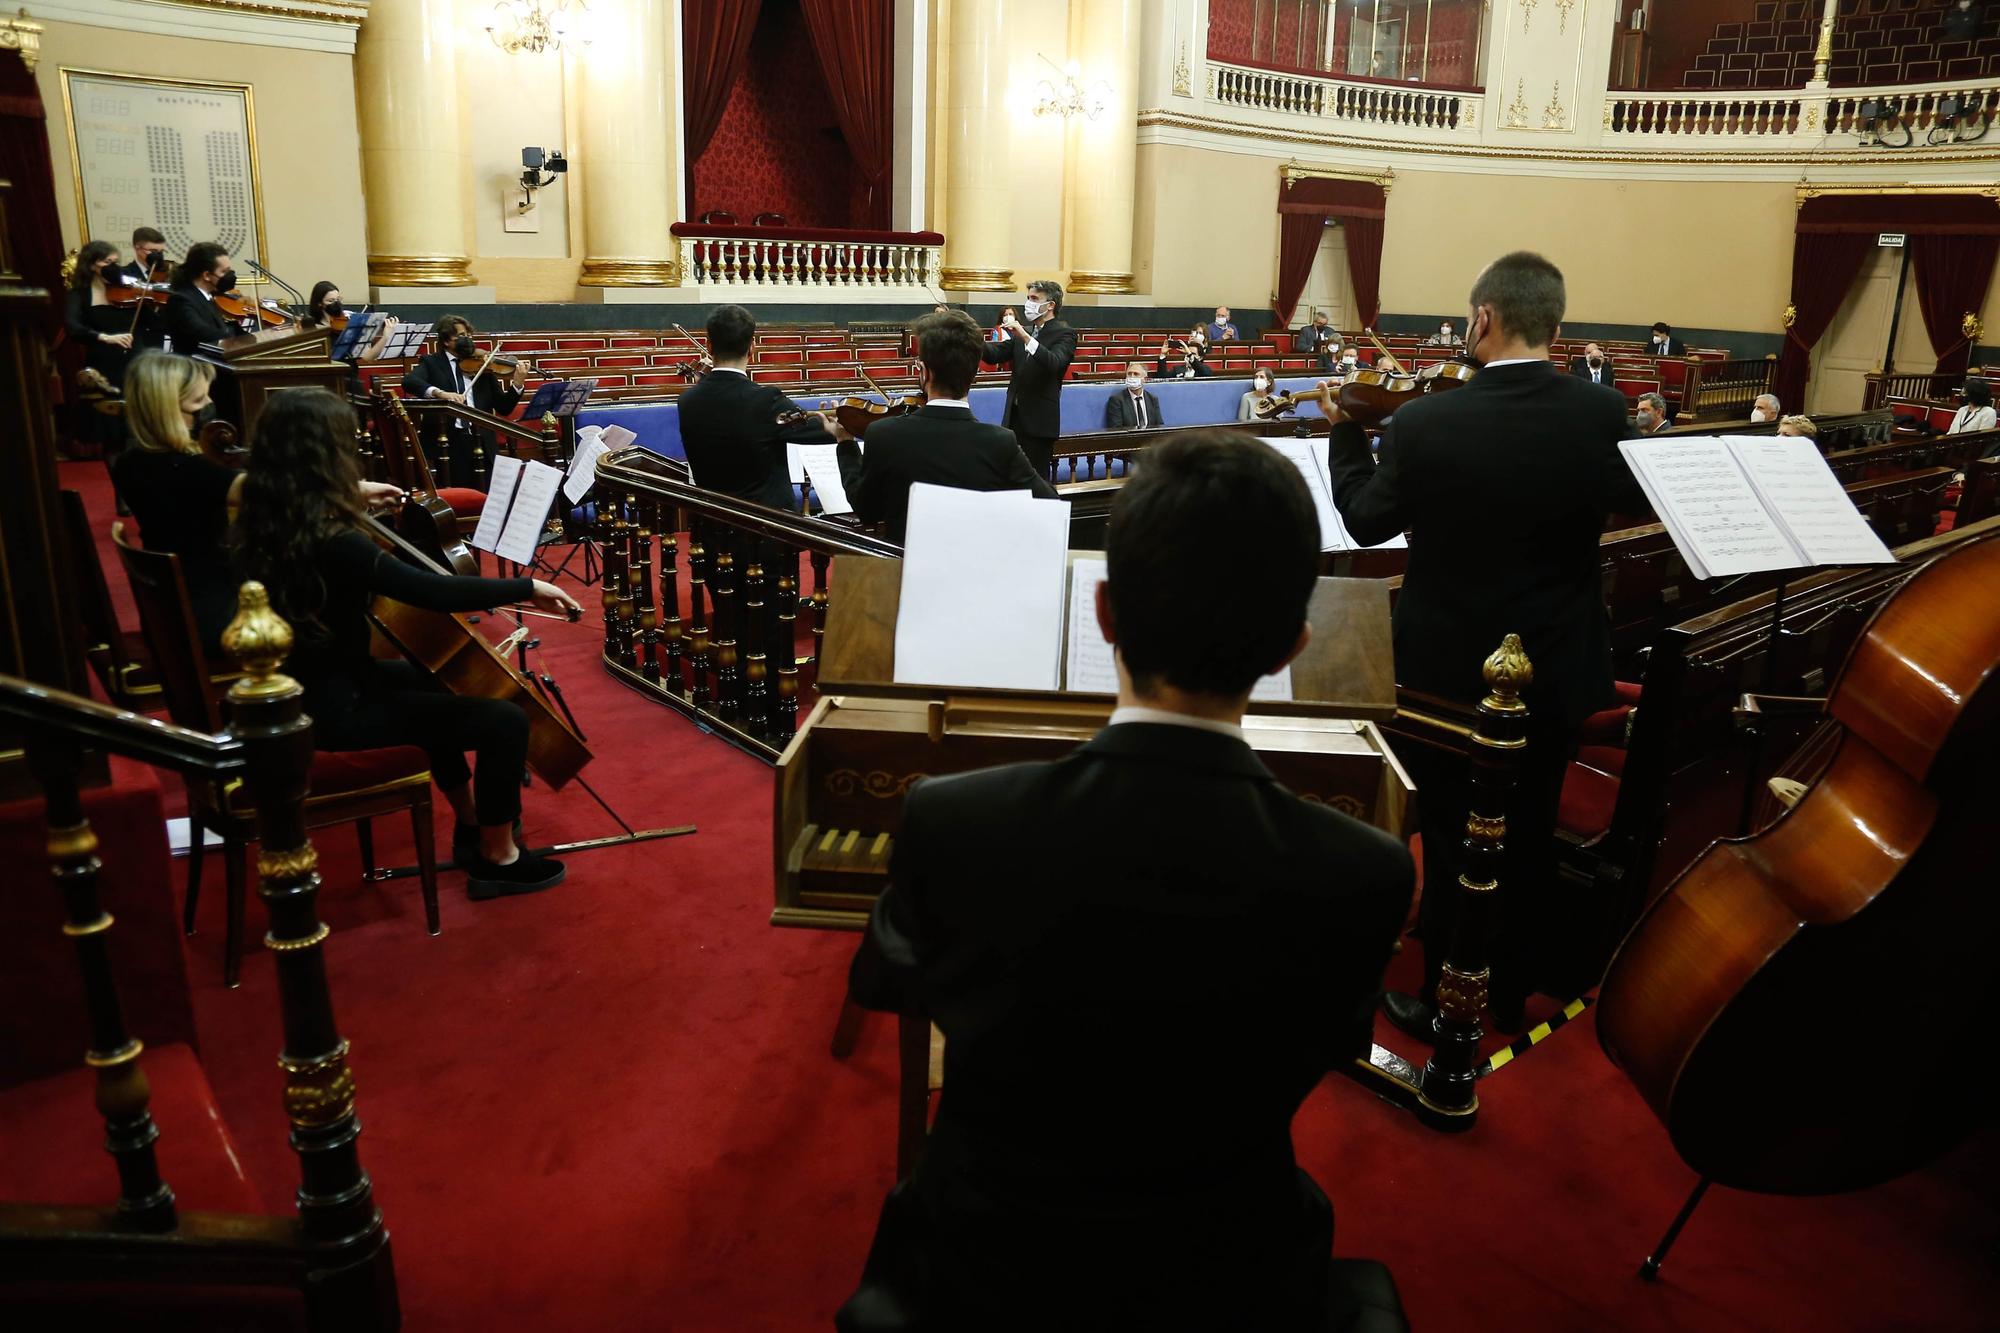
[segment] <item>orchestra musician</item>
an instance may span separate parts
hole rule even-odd
[[[310,291],[306,310],[300,320],[300,329],[310,331],[323,330],[329,332],[330,342],[337,342],[346,314],[338,285],[328,280],[320,280]],[[357,363],[377,361],[387,340],[400,321],[390,315],[379,326],[375,337],[365,346],[359,347],[345,360],[349,366],[349,389],[357,395],[363,391]]]
[[[790,480],[787,443],[828,443],[834,440],[823,417],[807,412],[778,389],[757,383],[750,375],[749,358],[756,332],[755,318],[743,306],[730,304],[712,310],[705,325],[713,367],[700,381],[682,392],[678,399],[679,424],[689,468],[696,486],[795,513],[799,499]],[[917,328],[940,316],[930,315],[916,321]]]
[[[1517,1028],[1530,990],[1576,993],[1586,984],[1552,914],[1556,807],[1584,718],[1614,702],[1609,626],[1600,575],[1599,538],[1608,512],[1646,512],[1645,498],[1617,449],[1628,433],[1622,395],[1565,374],[1546,358],[1567,303],[1561,271],[1540,255],[1517,251],[1494,261],[1476,279],[1470,295],[1465,354],[1482,367],[1461,390],[1419,398],[1400,408],[1383,432],[1377,464],[1363,429],[1334,412],[1329,454],[1336,507],[1355,540],[1367,546],[1409,532],[1409,563],[1392,619],[1397,684],[1472,705],[1484,695],[1481,664],[1506,633],[1517,633],[1533,666],[1527,751],[1512,804],[1490,984],[1496,1024]],[[1418,774],[1425,883],[1420,916],[1425,956],[1424,990],[1416,997],[1392,991],[1383,1000],[1391,1020],[1424,1040],[1432,1039],[1438,983],[1459,900],[1456,886],[1468,799],[1465,765],[1458,761],[1428,765]]]
[[[112,303],[107,291],[107,277],[117,276],[119,252],[110,242],[95,240],[84,245],[78,255],[65,301],[65,336],[82,348],[86,371],[93,372],[110,392],[116,393],[122,383],[135,340],[133,330],[135,311]],[[108,468],[123,445],[123,430],[117,417],[93,410],[84,410],[77,424],[78,435],[99,448]]]
[[[512,376],[481,365],[486,360],[474,344],[474,327],[464,315],[446,314],[438,319],[433,329],[435,350],[421,357],[402,379],[401,388],[408,397],[457,404],[502,417],[512,412],[520,403],[525,365],[517,365]],[[451,444],[449,455],[453,473],[449,484],[470,485],[476,480],[472,427],[464,419],[455,417],[446,426]]]
[[[292,625],[297,641],[284,669],[303,687],[315,745],[323,751],[346,751],[414,744],[428,752],[434,781],[456,816],[452,856],[468,873],[468,895],[476,900],[541,891],[563,882],[563,864],[523,849],[516,838],[529,733],[526,715],[512,702],[447,693],[411,663],[373,658],[368,607],[377,595],[436,612],[467,612],[525,600],[548,613],[569,614],[581,610],[569,593],[539,579],[459,577],[406,565],[373,539],[365,529],[366,499],[355,469],[353,413],[347,403],[324,389],[301,389],[274,396],[260,418],[245,477],[234,540],[237,573],[264,583],[275,611]]]
[[[131,238],[133,260],[120,270],[129,281],[145,283],[171,282],[171,266],[165,256],[165,237],[153,227],[139,226],[133,232]],[[164,312],[148,301],[142,304],[135,335],[135,350],[163,349],[168,339]]]
[[[215,344],[237,335],[241,329],[213,306],[216,295],[235,289],[236,277],[228,250],[214,241],[192,245],[176,273],[166,312],[166,326],[173,350],[189,356],[204,344]]]
[[[918,482],[978,491],[1028,490],[1040,498],[1056,499],[1054,487],[1032,468],[1010,429],[974,420],[967,397],[980,363],[981,329],[970,317],[956,311],[922,317],[912,326],[920,357],[915,369],[926,403],[914,412],[877,421],[868,429],[865,454],[837,419],[832,422],[844,488],[857,516],[867,523],[882,523],[891,541],[904,541],[910,485]]]
[[[1301,652],[1318,562],[1319,524],[1296,468],[1231,431],[1202,431],[1153,447],[1113,503],[1107,543],[1108,577],[1095,588],[1095,622],[1115,650],[1118,707],[1093,739],[1063,758],[920,780],[908,793],[888,877],[850,971],[850,993],[860,1005],[928,1018],[946,1034],[944,1090],[922,1158],[886,1201],[858,1290],[836,1318],[837,1329],[1327,1329],[1332,1206],[1295,1160],[1290,1122],[1327,1070],[1369,1051],[1373,1001],[1414,886],[1412,859],[1398,839],[1281,787],[1244,740],[1241,722],[1253,684]],[[1188,634],[1188,606],[1230,606],[1230,635]],[[1035,910],[1016,910],[1021,885],[1035,885]],[[1159,838],[1159,829],[1202,829],[1200,837]]]
[[[1028,284],[1022,311],[1025,322],[1009,309],[1001,318],[1005,339],[984,344],[981,355],[986,364],[1011,366],[1001,424],[1013,432],[1021,449],[1039,475],[1048,476],[1055,440],[1060,436],[1060,390],[1078,343],[1074,329],[1060,319],[1064,289],[1051,279]]]

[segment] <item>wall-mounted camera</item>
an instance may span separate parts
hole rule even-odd
[[[518,179],[524,197],[517,206],[520,212],[527,212],[534,207],[534,191],[554,183],[558,176],[567,172],[569,164],[561,150],[536,147],[524,147],[521,151],[522,171]]]

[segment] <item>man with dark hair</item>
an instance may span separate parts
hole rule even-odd
[[[921,482],[978,491],[1030,490],[1040,498],[1056,498],[1054,487],[1031,467],[1010,430],[974,420],[966,397],[981,361],[981,328],[966,314],[948,311],[922,317],[911,327],[920,359],[915,368],[926,402],[917,412],[878,421],[869,428],[864,450],[835,422],[843,484],[856,515],[868,523],[882,523],[890,541],[904,540],[909,486]]]
[[[1029,283],[1022,311],[1025,323],[1010,310],[1003,315],[1001,327],[1009,336],[981,347],[985,363],[1012,367],[1001,424],[1013,431],[1022,450],[1039,475],[1047,477],[1054,444],[1060,433],[1060,396],[1062,384],[1076,348],[1076,332],[1059,318],[1064,293],[1060,284],[1052,280]]]
[[[1311,322],[1299,331],[1295,338],[1295,351],[1314,357],[1321,371],[1330,373],[1339,354],[1341,340],[1338,332],[1331,328],[1327,311],[1323,309],[1315,312]]]
[[[1637,436],[1647,436],[1657,434],[1672,424],[1672,415],[1664,398],[1656,392],[1649,392],[1639,396],[1635,406],[1633,421]]]
[[[1318,559],[1319,525],[1297,470],[1279,454],[1226,431],[1197,431],[1151,449],[1113,505],[1107,544],[1108,578],[1095,589],[1096,624],[1115,648],[1120,692],[1108,726],[1068,757],[922,781],[910,790],[888,877],[850,974],[859,1003],[928,1017],[946,1034],[944,1092],[922,1160],[886,1203],[860,1289],[837,1318],[837,1328],[1317,1329],[1327,1327],[1331,1205],[1294,1159],[1289,1122],[1325,1070],[1368,1051],[1374,994],[1411,895],[1413,864],[1397,839],[1283,789],[1244,740],[1240,724],[1252,686],[1301,652]],[[1230,605],[1230,634],[1189,634],[1188,607]]]
[[[165,239],[161,232],[151,227],[141,226],[134,229],[131,237],[133,260],[120,270],[128,282],[152,282],[155,267],[164,264]],[[157,349],[166,346],[167,330],[163,312],[147,301],[141,304],[134,335],[137,349]]]
[[[678,396],[678,416],[684,451],[696,485],[787,511],[798,510],[797,494],[790,480],[787,442],[826,443],[833,441],[821,416],[807,413],[778,389],[758,384],[751,378],[748,363],[757,325],[749,310],[734,304],[715,308],[705,325],[714,369]]]
[[[237,335],[240,330],[212,306],[215,296],[235,287],[235,276],[228,251],[218,243],[207,242],[194,244],[175,273],[174,284],[165,313],[166,334],[171,340],[172,350],[182,355],[193,355],[203,344],[213,344]]]
[[[482,357],[474,340],[475,329],[468,317],[448,313],[435,321],[432,332],[435,349],[418,359],[400,383],[405,396],[471,407],[482,412],[503,416],[512,413],[522,398],[522,388],[489,370],[466,370],[460,363]],[[477,434],[466,418],[452,417],[447,426],[450,445],[446,461],[432,460],[436,466],[450,466],[447,485],[476,486]]]
[[[1664,322],[1655,322],[1651,329],[1650,353],[1656,357],[1679,358],[1686,356],[1685,342],[1674,337],[1670,326]]]
[[[1458,393],[1426,396],[1400,408],[1382,435],[1377,464],[1361,427],[1336,416],[1329,447],[1335,502],[1354,539],[1368,546],[1408,531],[1410,559],[1393,617],[1397,684],[1472,705],[1484,694],[1481,666],[1508,633],[1518,634],[1533,665],[1533,682],[1523,693],[1531,714],[1528,748],[1509,819],[1491,989],[1495,1020],[1513,1028],[1531,989],[1578,992],[1587,983],[1579,947],[1563,948],[1552,911],[1556,804],[1583,718],[1614,700],[1608,620],[1601,585],[1598,542],[1607,512],[1646,512],[1646,501],[1616,447],[1628,433],[1622,394],[1563,373],[1547,358],[1567,302],[1562,273],[1541,255],[1519,251],[1492,262],[1472,285],[1465,353],[1483,368]],[[1385,1008],[1398,1025],[1429,1039],[1437,986],[1459,903],[1457,881],[1467,802],[1465,763],[1456,755],[1446,762],[1412,762],[1419,788],[1425,883],[1420,918],[1426,964],[1423,994],[1385,996]]]

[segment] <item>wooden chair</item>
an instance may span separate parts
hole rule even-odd
[[[88,519],[80,492],[66,488],[59,493],[66,557],[77,578],[78,610],[85,630],[87,662],[109,699],[119,707],[135,712],[155,711],[165,705],[143,634],[122,630],[90,531]]]
[[[416,747],[402,746],[363,751],[315,753],[304,808],[307,829],[355,822],[365,871],[374,870],[371,817],[408,810],[412,821],[428,933],[440,933],[429,757]],[[113,539],[136,600],[169,717],[180,726],[211,734],[223,730],[222,713],[194,620],[177,555],[133,548],[121,523],[113,526]],[[227,899],[224,976],[226,986],[238,986],[246,890],[245,849],[256,840],[256,812],[240,782],[188,781],[190,825],[189,870],[183,922],[186,934],[193,935],[205,853],[205,831],[223,838]]]

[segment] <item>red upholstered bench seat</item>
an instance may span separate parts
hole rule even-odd
[[[359,794],[377,788],[429,783],[429,760],[425,750],[412,746],[394,746],[368,750],[315,753],[309,773],[309,793],[306,804],[309,821],[315,802],[328,797]],[[241,787],[231,788],[231,807],[239,799],[245,803],[241,813],[248,813],[247,795]]]
[[[458,516],[475,516],[481,513],[486,499],[486,493],[473,488],[461,487],[441,487],[437,494]]]
[[[1615,681],[1618,703],[1587,718],[1580,729],[1581,743],[1577,759],[1570,764],[1559,801],[1558,829],[1588,843],[1607,832],[1613,819],[1626,754],[1625,732],[1629,716],[1640,695],[1640,685]]]

